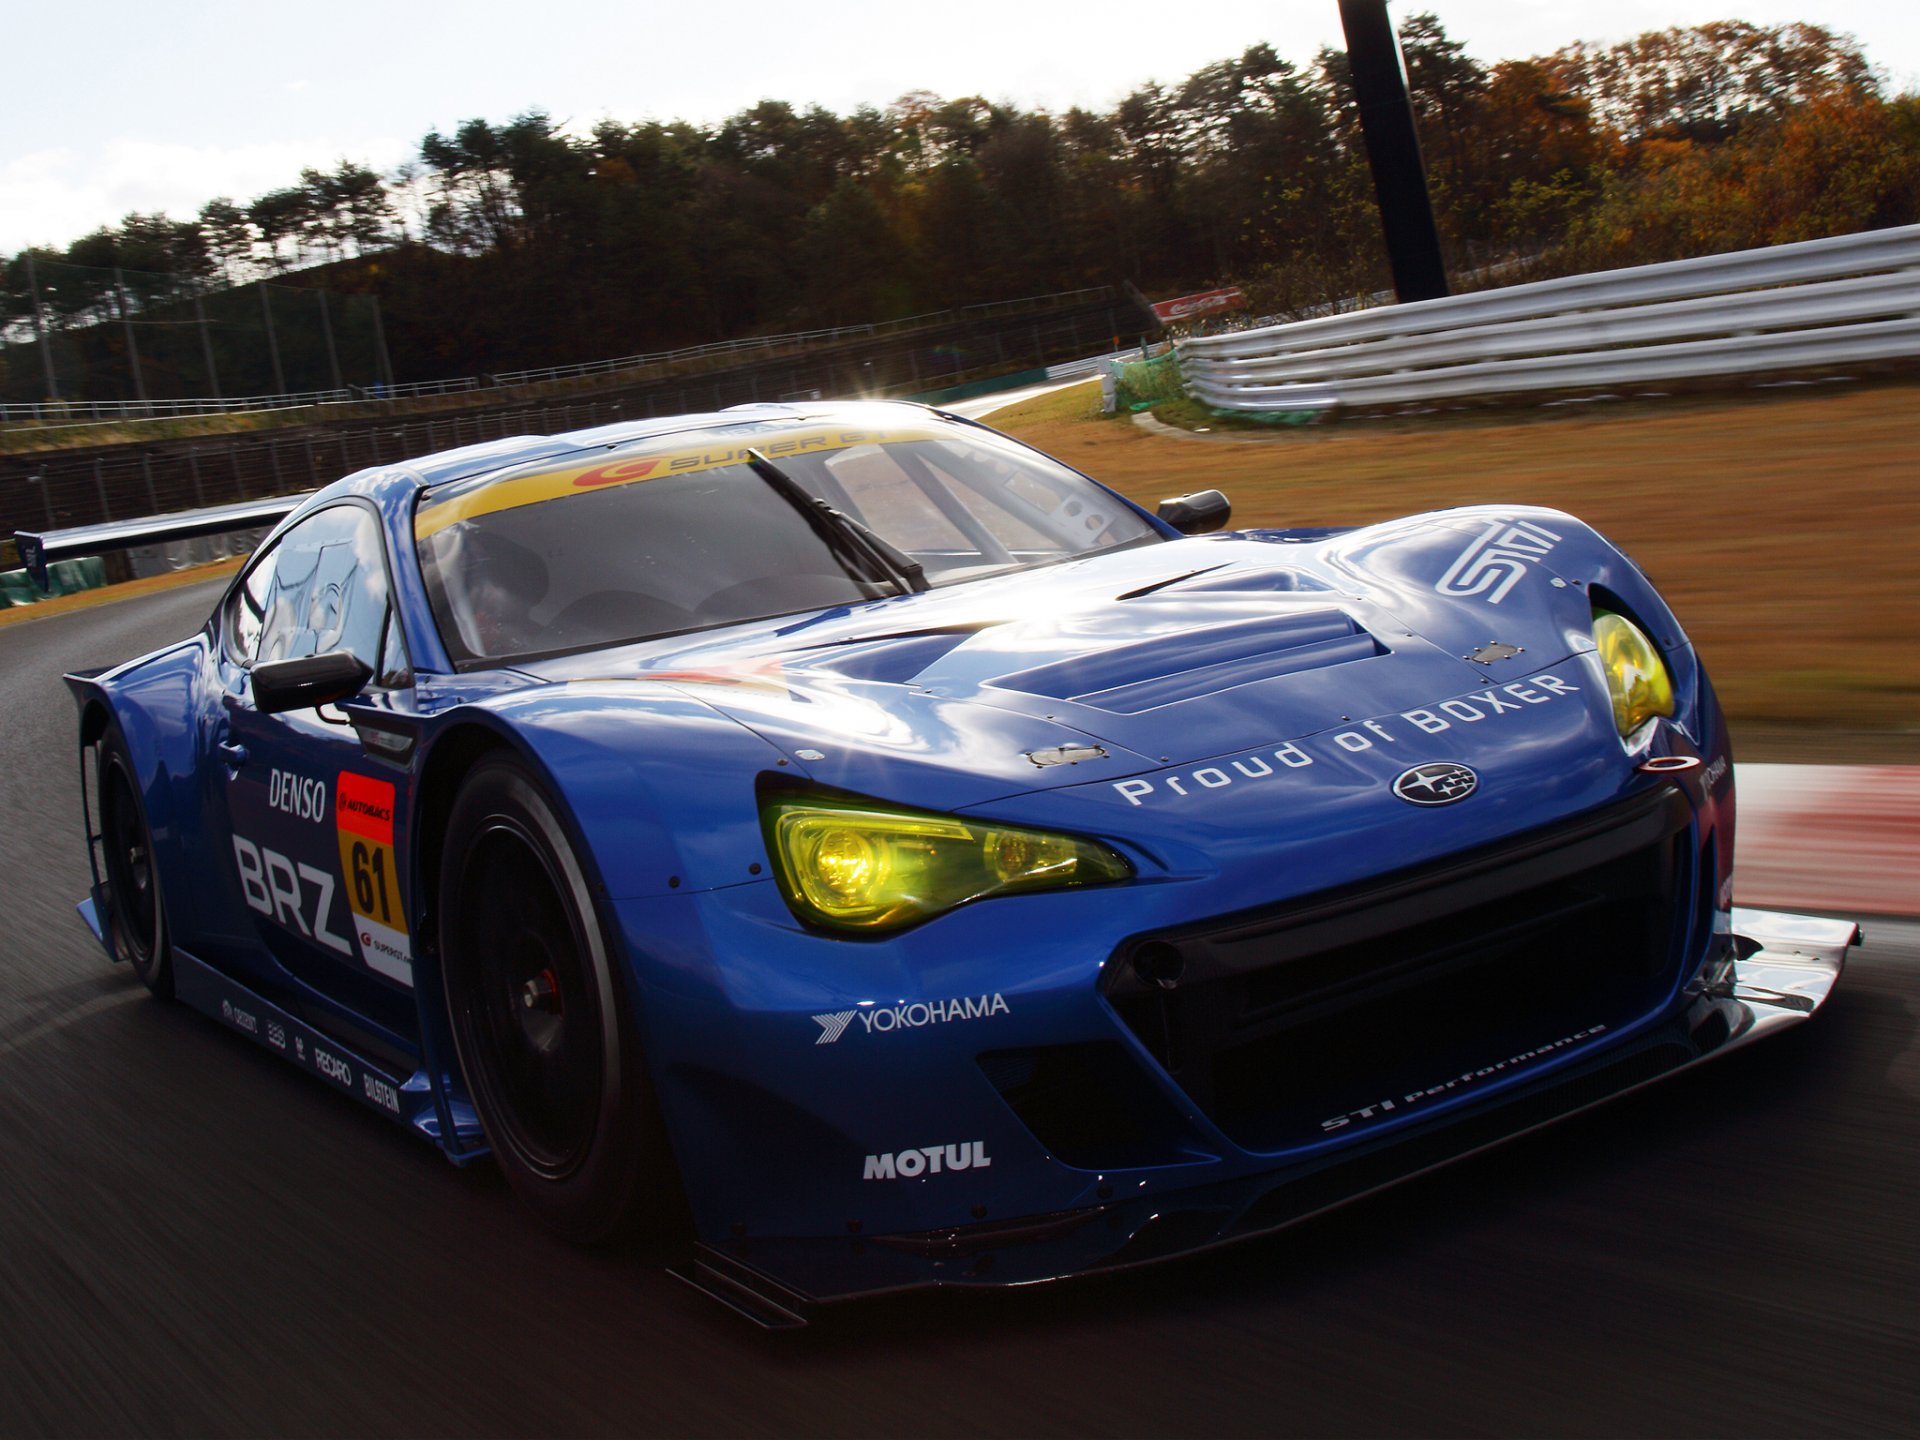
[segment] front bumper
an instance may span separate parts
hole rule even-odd
[[[876,1237],[753,1239],[701,1244],[675,1275],[764,1326],[800,1325],[812,1306],[843,1299],[941,1285],[1013,1285],[1138,1266],[1267,1234],[1359,1197],[1481,1151],[1751,1043],[1808,1018],[1827,1001],[1859,932],[1851,922],[1735,908],[1731,913],[1730,961],[1707,978],[1697,978],[1671,1017],[1575,1064],[1555,1066],[1536,1084],[1511,1086],[1321,1156],[1210,1184],[1129,1198],[1119,1176],[1091,1206],[1009,1222]]]

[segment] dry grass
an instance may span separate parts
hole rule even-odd
[[[993,415],[990,421],[1143,501],[1212,486],[1228,492],[1239,525],[1336,525],[1377,520],[1429,508],[1487,502],[1546,504],[1580,515],[1626,548],[1661,587],[1703,653],[1735,723],[1920,735],[1920,383],[1776,390],[1720,398],[1616,403],[1586,409],[1366,422],[1270,432],[1171,438],[1090,414],[1092,387],[1080,387]]]

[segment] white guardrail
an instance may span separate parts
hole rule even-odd
[[[1306,411],[1786,371],[1920,357],[1920,225],[1578,276],[1179,341],[1176,346],[1187,392],[1218,410]]]

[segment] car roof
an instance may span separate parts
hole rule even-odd
[[[730,407],[724,410],[631,420],[548,435],[519,435],[438,452],[411,459],[404,466],[419,486],[431,489],[460,480],[471,480],[591,449],[637,449],[645,454],[644,441],[682,436],[693,432],[758,424],[771,429],[825,423],[871,424],[885,417],[897,424],[907,416],[925,417],[938,413],[923,405],[905,401],[868,400],[789,404],[767,402]]]

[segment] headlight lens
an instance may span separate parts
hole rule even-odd
[[[763,815],[780,885],[791,906],[806,920],[838,928],[879,932],[917,923],[969,901],[1004,894],[1105,883],[1131,878],[1134,870],[1123,856],[1096,841],[1043,831],[973,822],[952,816],[887,808],[854,801],[794,798],[769,801]]]
[[[1650,638],[1631,621],[1613,612],[1595,611],[1592,630],[1607,679],[1617,730],[1624,739],[1654,716],[1673,716],[1674,698],[1671,677]]]

